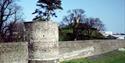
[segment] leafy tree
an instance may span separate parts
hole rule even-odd
[[[33,11],[33,14],[37,14],[35,18],[32,20],[40,20],[45,21],[49,21],[51,16],[53,16],[57,17],[55,13],[55,10],[58,9],[62,9],[61,4],[61,0],[38,0],[37,2],[37,6],[39,6],[39,9],[36,9],[34,13]]]
[[[10,32],[10,27],[11,29],[13,25],[18,21],[22,21],[22,16],[20,12],[21,9],[22,8],[15,3],[16,0],[0,0],[0,41],[5,41],[10,38],[6,38],[10,36],[7,35],[11,35],[12,31],[10,34],[9,30]],[[11,27],[10,25],[11,22]],[[13,22],[13,23],[12,24],[12,22]]]

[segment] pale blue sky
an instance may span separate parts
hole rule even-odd
[[[62,4],[63,10],[58,10],[57,13],[58,18],[57,16],[57,18],[53,18],[54,21],[58,22],[62,21],[63,16],[67,15],[67,13],[65,13],[69,10],[74,9],[82,9],[86,11],[85,13],[87,17],[93,17],[97,18],[96,17],[101,19],[103,23],[104,23],[107,30],[107,31],[120,32],[124,32],[125,34],[125,0],[62,0]],[[34,16],[32,14],[36,8],[36,1],[38,0],[20,0],[19,5],[21,5],[23,9],[24,16],[26,21],[30,21],[32,20]]]

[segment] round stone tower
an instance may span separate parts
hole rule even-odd
[[[49,21],[34,21],[36,22],[31,22],[33,23],[29,22],[25,23],[26,32],[26,36],[29,43],[29,55],[30,63],[36,63],[42,61],[40,62],[44,61],[49,61],[56,60],[58,59],[58,52],[59,54],[58,47],[58,26],[55,22]],[[56,63],[54,62],[50,62],[51,63]],[[49,63],[47,62],[45,62],[47,63]]]

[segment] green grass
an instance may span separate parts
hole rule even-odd
[[[93,57],[85,58],[75,59],[67,61],[60,62],[63,63],[125,63],[125,52],[117,51],[113,51],[111,52],[97,56]]]

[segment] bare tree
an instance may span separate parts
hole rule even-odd
[[[7,29],[8,33],[6,35],[6,42],[11,41],[11,42],[24,41],[24,26],[23,22],[14,22],[16,23],[12,22],[8,24],[8,31]]]
[[[4,41],[8,39],[7,36],[9,35],[7,34],[12,35],[9,31],[11,31],[10,28],[12,28],[15,23],[21,19],[21,14],[19,12],[21,11],[18,11],[22,9],[20,9],[20,5],[19,7],[15,2],[17,0],[0,0],[0,39]],[[11,22],[11,26],[10,24]]]
[[[92,33],[96,31],[97,32],[101,30],[104,30],[104,25],[100,19],[98,18],[87,18],[84,13],[85,13],[85,11],[81,9],[75,9],[68,11],[69,15],[64,17],[62,23],[61,21],[61,26],[59,27],[66,28],[73,31],[72,35],[73,34],[72,38],[73,36],[74,40],[80,39],[79,38],[79,36],[83,34],[83,33],[81,32],[86,31],[88,32],[86,34],[84,33],[86,35],[89,37],[91,37]]]
[[[85,11],[81,9],[72,9],[74,10],[70,10],[67,12],[69,15],[64,17],[62,23],[61,24],[65,26],[69,25],[68,26],[70,25],[73,26],[74,25],[75,26],[79,23],[83,22],[85,17],[85,13],[84,15]]]
[[[66,27],[70,29],[73,29],[73,35],[75,41],[78,36],[78,27],[80,23],[84,22],[85,14],[84,15],[85,11],[81,9],[72,9],[74,10],[70,10],[66,13],[69,13],[69,15],[64,17],[62,23],[63,26],[61,27]]]
[[[105,30],[104,24],[102,22],[99,18],[86,18],[85,20],[87,21],[85,22],[88,26],[89,25],[90,28],[94,28],[98,30],[99,31]]]

